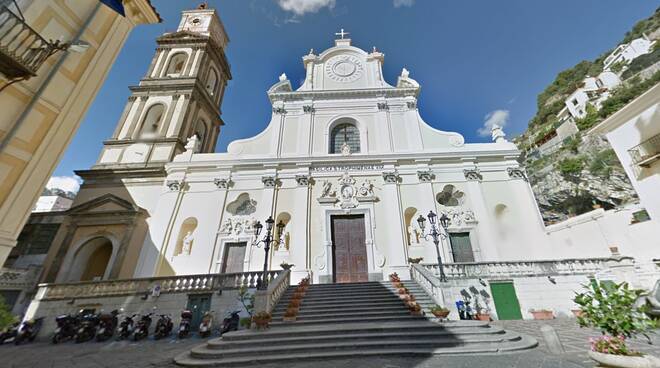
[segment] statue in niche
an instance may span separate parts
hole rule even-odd
[[[322,198],[334,197],[336,194],[332,189],[332,183],[328,180],[324,180],[321,195]]]
[[[192,245],[194,239],[191,231],[188,231],[186,235],[184,237],[182,241],[182,245],[183,244],[181,253],[184,254],[191,255]]]
[[[408,231],[409,241],[410,245],[414,245],[419,244],[419,239],[417,230],[413,225],[409,225],[408,227]]]

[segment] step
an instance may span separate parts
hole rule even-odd
[[[348,323],[341,325],[333,324],[325,326],[321,325],[307,326],[309,325],[288,324],[264,331],[246,330],[241,330],[225,334],[221,339],[231,341],[258,338],[284,338],[292,336],[314,336],[319,335],[375,332],[405,332],[414,329],[418,331],[440,330],[453,331],[457,329],[463,329],[488,330],[496,328],[483,321],[455,321],[440,323],[433,323],[423,319],[411,319],[406,320],[393,321],[376,324],[366,322]]]
[[[387,290],[374,290],[376,291],[354,292],[356,293],[344,292],[338,292],[334,293],[322,292],[316,293],[308,292],[303,295],[302,300],[311,299],[339,298],[352,298],[359,297],[363,298],[372,297],[397,296],[400,295],[391,292]],[[292,298],[293,294],[287,295],[285,294],[281,296],[280,300],[288,300]]]
[[[255,345],[250,347],[219,349],[211,349],[203,345],[192,349],[191,354],[194,358],[209,359],[225,358],[244,355],[246,350],[253,354],[286,354],[291,351],[298,353],[324,351],[371,348],[382,349],[388,349],[404,348],[412,346],[416,348],[431,348],[465,346],[477,344],[492,344],[518,340],[520,336],[513,333],[504,333],[506,334],[463,337],[449,336],[384,340],[375,337],[371,339],[363,340],[348,339],[341,341],[330,342],[311,340],[306,343],[301,343],[282,346]]]
[[[371,311],[367,312],[363,311],[358,311],[351,313],[299,313],[295,322],[287,322],[292,323],[332,319],[347,318],[359,318],[382,317],[396,317],[409,316],[410,314],[408,310],[401,308],[394,311]]]
[[[280,363],[307,360],[311,360],[354,357],[389,356],[422,356],[445,355],[468,354],[491,354],[503,351],[511,351],[532,348],[538,344],[536,340],[530,337],[525,336],[516,342],[491,346],[482,346],[458,347],[434,349],[415,348],[413,347],[393,349],[371,349],[336,351],[320,351],[309,353],[293,353],[285,355],[253,355],[246,351],[246,356],[227,359],[196,359],[192,357],[190,352],[185,352],[175,357],[175,362],[182,366],[200,367],[207,366],[235,366],[248,364],[265,363]]]
[[[224,349],[245,346],[251,347],[265,345],[271,346],[296,344],[309,342],[312,338],[316,341],[332,342],[333,341],[342,341],[348,339],[354,340],[378,338],[383,340],[409,338],[427,338],[453,336],[465,337],[469,336],[492,335],[504,334],[504,329],[500,327],[495,327],[491,329],[475,328],[458,328],[451,330],[441,329],[419,330],[393,331],[362,331],[343,333],[339,334],[319,335],[313,337],[307,336],[294,336],[273,338],[234,340],[225,340],[221,338],[216,338],[208,341],[207,346],[210,349]]]
[[[408,313],[406,315],[396,316],[376,316],[372,317],[352,316],[346,316],[330,318],[324,318],[313,320],[298,320],[295,322],[285,322],[275,321],[271,322],[271,326],[276,326],[284,324],[325,324],[342,323],[365,322],[388,322],[409,319],[417,319],[426,320],[425,316],[413,316]]]
[[[347,313],[356,312],[388,311],[399,311],[406,308],[403,304],[404,303],[397,302],[387,305],[370,305],[364,306],[342,305],[341,306],[328,308],[324,306],[322,307],[318,307],[300,306],[298,314],[300,315],[307,314],[349,312]],[[272,316],[274,317],[283,315],[286,311],[286,307],[278,308],[273,311]]]

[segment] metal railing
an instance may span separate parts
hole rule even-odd
[[[224,289],[236,289],[242,287],[255,288],[263,275],[262,271],[238,273],[188,275],[165,277],[142,278],[119,280],[97,281],[91,281],[68,283],[40,284],[37,298],[41,300],[50,300],[95,297],[104,297],[128,295],[136,295],[150,293],[158,286],[161,294],[183,292],[211,292]],[[267,276],[269,280],[275,280],[282,270],[270,270]]]
[[[628,150],[634,164],[644,167],[648,167],[654,161],[660,159],[660,134],[658,134],[632,148]]]
[[[22,18],[13,13],[10,9],[5,6],[0,6],[0,71],[9,79],[34,76],[39,68],[47,58],[59,49],[59,44],[52,43],[43,38],[39,33],[26,24]]]

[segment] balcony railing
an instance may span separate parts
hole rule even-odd
[[[8,79],[23,78],[28,78],[36,75],[37,70],[50,55],[61,49],[59,43],[51,43],[43,38],[22,19],[5,6],[0,6],[0,70]]]
[[[658,134],[632,148],[628,150],[634,164],[643,167],[650,167],[653,162],[660,159],[660,134]]]
[[[51,300],[94,297],[105,297],[131,295],[138,295],[152,292],[157,286],[162,294],[184,292],[211,292],[226,289],[234,289],[242,287],[255,288],[263,274],[260,270],[252,272],[217,274],[184,275],[180,276],[143,278],[119,280],[75,282],[71,283],[40,284],[37,298],[41,300]],[[271,270],[267,276],[269,280],[275,279],[282,271]]]

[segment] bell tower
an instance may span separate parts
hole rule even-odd
[[[208,9],[202,4],[198,9],[183,11],[181,20],[176,32],[162,34],[157,40],[158,47],[147,72],[138,85],[130,87],[131,94],[112,137],[104,142],[104,147],[94,169],[110,169],[114,167],[131,168],[161,167],[183,151],[188,138],[196,134],[199,142],[198,153],[214,152],[216,141],[223,123],[220,117],[220,108],[227,83],[231,78],[230,67],[225,56],[224,49],[229,41],[222,23],[214,9]]]

